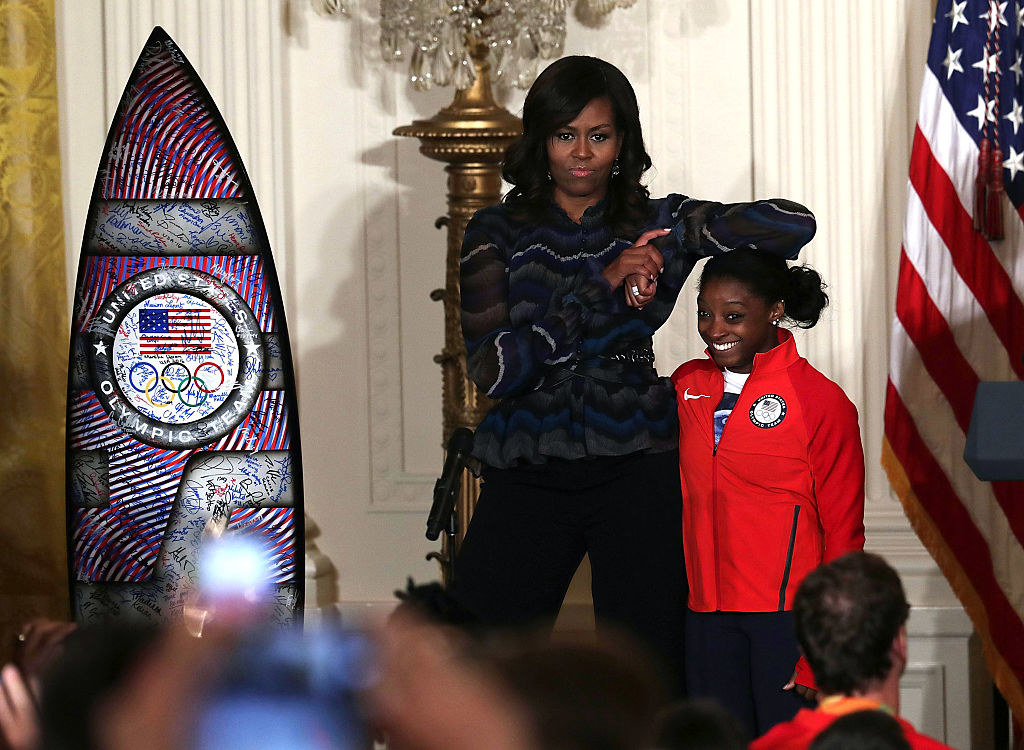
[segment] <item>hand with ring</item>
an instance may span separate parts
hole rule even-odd
[[[660,251],[653,245],[649,244],[651,240],[662,237],[669,233],[670,229],[653,229],[642,233],[632,246],[625,249],[604,268],[602,274],[613,290],[618,289],[630,276],[641,276],[650,281],[654,281],[663,269],[664,261]],[[631,292],[631,283],[626,283],[627,293]],[[638,293],[642,294],[644,287],[638,284]]]
[[[64,641],[76,629],[76,624],[72,622],[35,618],[25,623],[16,638],[14,662],[31,682],[40,676],[61,651]]]
[[[657,289],[657,279],[650,280],[641,274],[633,274],[626,279],[626,301],[628,306],[641,309],[649,302],[653,299]]]

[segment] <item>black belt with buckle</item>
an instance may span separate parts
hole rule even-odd
[[[598,355],[597,359],[602,360],[618,362],[628,362],[636,364],[642,364],[653,365],[655,357],[651,343],[647,342],[623,351],[612,354]]]
[[[657,381],[659,376],[653,366],[655,355],[649,341],[618,352],[600,355],[583,360],[579,360],[567,366],[557,366],[551,369],[539,385],[537,389],[549,389],[573,378],[581,378],[617,384],[632,385],[648,385]]]

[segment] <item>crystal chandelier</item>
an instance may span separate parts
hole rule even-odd
[[[380,45],[383,58],[390,63],[408,59],[409,78],[416,89],[425,90],[437,85],[467,89],[474,83],[477,73],[473,58],[482,49],[487,56],[495,81],[508,83],[523,89],[528,88],[536,76],[538,60],[562,56],[566,30],[566,14],[570,4],[580,19],[595,25],[617,7],[624,8],[634,5],[636,0],[488,0],[380,0]],[[313,0],[323,13],[346,14],[343,0]]]

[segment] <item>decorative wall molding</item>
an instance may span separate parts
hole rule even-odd
[[[930,607],[914,606],[907,624],[909,662],[901,682],[901,697],[900,712],[920,731],[957,748],[987,747],[991,729],[990,681],[977,679],[979,670],[983,670],[983,660],[969,619],[960,607]]]
[[[944,665],[939,663],[918,663],[910,662],[901,680],[900,689],[901,713],[917,716],[917,722],[912,722],[918,730],[936,739],[946,742],[946,671]]]
[[[409,311],[415,301],[404,297],[402,285],[403,247],[410,239],[401,237],[403,230],[415,235],[421,253],[436,248],[439,287],[443,282],[445,237],[441,232],[434,233],[422,214],[402,215],[402,170],[411,168],[440,173],[441,169],[416,152],[417,142],[389,135],[394,128],[414,118],[398,106],[405,80],[401,73],[387,68],[380,60],[377,21],[372,11],[362,7],[352,11],[352,33],[360,54],[360,64],[380,78],[379,85],[385,106],[374,106],[370,95],[357,113],[351,113],[360,124],[358,130],[364,155],[374,151],[376,159],[365,158],[359,166],[362,186],[366,289],[373,289],[367,309],[371,491],[366,509],[375,513],[427,513],[436,475],[409,471],[406,467],[407,419],[425,406],[407,398],[402,376],[408,371],[403,355]],[[441,375],[439,366],[432,362],[423,362],[412,368],[416,378],[429,378],[438,385],[433,392],[439,420],[435,432],[413,437],[440,442]],[[439,322],[435,347],[439,353],[443,344],[443,330]],[[443,189],[442,174],[435,175],[437,190]],[[438,322],[443,318],[440,304],[435,308]],[[422,287],[416,291],[426,297],[430,289]],[[437,451],[439,472],[441,453]]]

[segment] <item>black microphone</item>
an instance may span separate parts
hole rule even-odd
[[[426,538],[432,541],[437,540],[443,528],[448,525],[459,493],[461,477],[472,451],[474,434],[472,430],[462,427],[454,431],[447,444],[446,457],[441,476],[437,480],[434,487],[433,502],[427,520]]]

